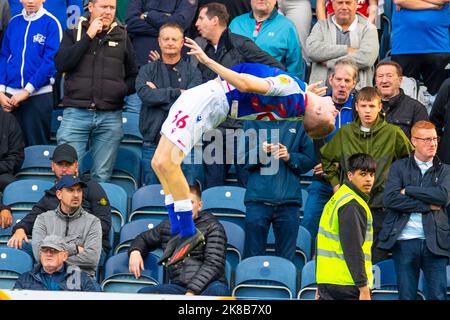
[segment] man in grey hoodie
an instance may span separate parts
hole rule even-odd
[[[94,277],[99,260],[102,246],[102,233],[100,221],[98,218],[84,210],[81,206],[82,196],[82,187],[86,185],[78,178],[72,175],[63,175],[56,186],[56,195],[60,202],[56,209],[45,212],[38,216],[33,227],[32,236],[32,243],[33,253],[37,262],[39,259],[39,250],[41,243],[46,236],[52,234],[64,237],[67,243],[67,250],[69,254],[68,263],[77,266],[83,271],[87,272],[90,276]]]
[[[306,51],[309,57],[312,61],[312,68],[309,83],[320,81],[326,82],[336,61],[341,58],[352,58],[357,64],[359,71],[358,77],[359,79],[355,89],[359,90],[366,86],[372,86],[373,72],[374,64],[378,56],[379,46],[377,31],[376,27],[372,24],[364,17],[356,13],[357,5],[357,0],[332,0],[332,5],[335,13],[324,20],[319,20],[314,26],[306,42]]]

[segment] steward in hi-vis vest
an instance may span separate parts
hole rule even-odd
[[[316,276],[318,287],[318,298],[328,300],[353,299],[370,299],[370,289],[373,285],[371,250],[373,239],[373,221],[371,212],[367,204],[369,193],[374,183],[375,163],[371,156],[359,153],[351,156],[349,160],[349,170],[347,174],[348,180],[337,191],[327,203],[321,217],[317,239],[317,259]]]

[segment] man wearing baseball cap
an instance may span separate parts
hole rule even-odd
[[[78,266],[83,271],[87,272],[91,277],[95,276],[96,270],[100,257],[102,245],[102,233],[100,221],[98,218],[84,210],[81,205],[83,191],[82,187],[87,185],[74,175],[63,175],[56,185],[56,196],[59,200],[59,204],[57,208],[43,213],[38,216],[34,224],[32,232],[32,246],[35,259],[39,260],[39,251],[44,238],[48,235],[54,234],[65,238],[67,242],[67,249],[69,256],[67,261],[71,264]]]
[[[110,249],[110,245],[108,239],[111,226],[111,210],[108,199],[105,192],[98,182],[91,180],[89,175],[83,175],[78,178],[83,182],[83,196],[81,206],[88,212],[94,215],[100,219],[102,228],[102,246],[104,254],[108,253]],[[56,186],[46,191],[44,195],[38,203],[34,205],[30,213],[14,226],[12,231],[13,235],[8,242],[8,246],[21,249],[24,241],[29,244],[28,236],[32,233],[33,226],[37,217],[42,213],[57,208],[59,201],[56,195]],[[52,162],[52,169],[56,177],[56,183],[60,180],[63,175],[78,175],[78,159],[77,154],[74,148],[68,144],[61,144],[55,148],[54,152],[51,158]]]
[[[14,289],[38,290],[61,291],[101,291],[99,285],[86,273],[82,271],[76,266],[70,265],[66,262],[68,258],[67,243],[62,237],[55,235],[47,235],[41,243],[39,252],[40,258],[40,262],[30,271],[22,274],[15,283]]]

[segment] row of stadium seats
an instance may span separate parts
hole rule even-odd
[[[257,256],[245,259],[237,265],[233,284],[230,277],[230,267],[228,261],[226,268],[226,277],[232,289],[232,296],[242,299],[291,299],[314,300],[316,286],[315,271],[315,260],[309,261],[302,270],[300,284],[297,283],[297,269],[293,263],[283,258],[272,256]],[[141,277],[137,280],[128,270],[128,255],[124,252],[108,258],[105,269],[105,278],[101,284],[103,291],[110,292],[134,293],[145,286],[167,283],[163,267],[157,265],[158,255],[151,253],[144,260],[144,270]],[[11,289],[19,275],[32,269],[33,264],[31,257],[23,251],[15,249],[0,247],[0,289]],[[393,260],[385,260],[373,266],[375,281],[372,296],[372,300],[398,300],[398,290]],[[416,299],[423,300],[426,296],[426,286],[422,273],[419,280],[419,288]],[[448,296],[450,297],[450,265],[447,269]]]

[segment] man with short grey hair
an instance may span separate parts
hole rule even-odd
[[[379,44],[377,31],[376,27],[372,24],[364,17],[356,13],[357,5],[357,0],[332,0],[332,5],[334,10],[334,14],[329,16],[326,20],[319,20],[313,28],[306,42],[306,51],[309,57],[312,61],[312,69],[310,77],[310,84],[319,81],[326,81],[335,63],[339,58],[348,57],[353,58],[356,62],[359,69],[359,80],[356,86],[358,90],[363,87],[368,86],[372,86],[373,72],[373,67],[379,52]]]
[[[61,291],[101,291],[98,284],[84,272],[80,270],[77,266],[69,265],[66,262],[68,258],[68,254],[66,242],[63,238],[56,235],[49,235],[44,238],[40,246],[39,251],[40,262],[30,271],[22,274],[15,283],[14,289],[38,290]]]

